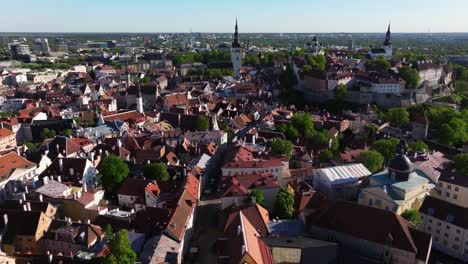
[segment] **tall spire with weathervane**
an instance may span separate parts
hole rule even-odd
[[[242,65],[242,52],[243,54],[242,48],[239,42],[238,26],[237,19],[236,17],[236,23],[235,28],[234,39],[231,48],[231,59],[235,76],[236,79],[240,79],[240,72]]]

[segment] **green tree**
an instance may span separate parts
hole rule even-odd
[[[0,112],[0,118],[9,118],[13,116],[13,113],[12,112],[4,111],[2,112]]]
[[[294,194],[293,190],[288,187],[284,187],[279,190],[279,191],[277,195],[274,208],[275,208],[275,214],[281,219],[290,219],[293,217],[294,213]]]
[[[339,84],[341,85],[336,86],[333,92],[334,92],[334,97],[337,101],[341,102],[343,101],[347,91],[347,89],[346,85],[343,84]]]
[[[277,130],[284,133],[287,138],[290,139],[295,139],[299,137],[300,135],[298,130],[291,125],[289,124],[282,124],[278,126]]]
[[[25,141],[24,144],[28,149],[28,150],[32,151],[36,148],[35,147],[34,143],[27,141]]]
[[[312,66],[307,64],[303,66],[302,69],[304,73],[310,72],[312,70]]]
[[[313,133],[315,131],[314,126],[314,124],[311,115],[308,113],[297,113],[295,114],[294,114],[291,121],[291,125],[296,129],[297,129],[302,136],[303,136],[309,133]]]
[[[136,253],[132,250],[130,242],[128,238],[128,231],[124,230],[121,230],[110,237],[108,241],[108,245],[111,252],[106,256],[105,261],[106,264],[134,264],[137,258]]]
[[[41,138],[42,140],[51,138],[55,137],[56,133],[55,130],[51,130],[48,128],[43,128],[41,132]]]
[[[362,152],[356,157],[355,162],[361,163],[370,171],[374,173],[379,171],[382,169],[384,161],[384,157],[378,152],[377,151],[369,150],[370,151],[366,151]]]
[[[418,86],[420,81],[420,77],[419,72],[415,69],[411,68],[407,66],[403,66],[399,71],[399,76],[405,81],[408,88],[414,88]]]
[[[73,135],[73,130],[71,129],[67,129],[63,132],[64,134],[64,135],[68,137],[72,135]]]
[[[329,138],[328,131],[326,130],[320,130],[322,131],[313,132],[305,135],[305,136],[309,143],[316,145],[327,146],[328,148],[329,142]]]
[[[320,162],[326,162],[331,160],[332,158],[333,160],[334,155],[332,151],[328,149],[324,149],[326,150],[321,151],[319,155],[319,158]]]
[[[402,217],[415,226],[419,225],[421,222],[421,218],[419,212],[416,210],[405,210],[401,215]]]
[[[374,150],[380,153],[384,158],[386,163],[395,156],[396,150],[397,152],[397,147],[400,141],[401,140],[394,138],[390,138],[392,139],[381,139],[374,142],[371,147]]]
[[[406,108],[390,108],[385,115],[385,119],[390,122],[393,126],[401,127],[406,124],[410,121],[409,117],[409,113]]]
[[[415,152],[419,152],[428,151],[429,149],[429,147],[421,140],[416,140],[418,141],[413,141],[408,144],[408,149],[411,151]]]
[[[468,176],[468,154],[459,154],[454,157],[455,167],[457,172],[465,175]]]
[[[386,60],[384,56],[379,56],[375,62],[376,67],[380,70],[383,71],[388,71],[388,70],[391,66],[391,64]]]
[[[145,76],[139,80],[141,81],[139,82],[143,83],[147,83],[151,82],[151,78],[149,76]]]
[[[210,124],[209,119],[205,116],[198,116],[196,120],[196,129],[199,131],[205,131],[209,130],[210,126]]]
[[[163,163],[152,163],[147,165],[146,165],[143,171],[143,173],[144,177],[150,180],[155,180],[163,182],[165,182],[169,180],[170,176],[167,166]]]
[[[109,224],[108,223],[105,227],[105,235],[108,239],[109,238],[113,235],[113,229],[111,225]]]
[[[255,198],[256,203],[262,206],[264,205],[264,193],[262,191],[255,189],[250,192],[250,196],[251,198]]]
[[[289,157],[291,157],[291,156],[294,146],[290,141],[281,139],[282,138],[276,138],[272,140],[271,145],[271,150],[273,155],[285,155]]]
[[[103,187],[106,191],[113,193],[116,191],[125,180],[128,176],[129,170],[128,166],[123,160],[116,156],[111,154],[112,155],[107,156],[103,159],[101,163],[100,176],[100,180]]]

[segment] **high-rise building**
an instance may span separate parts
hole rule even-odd
[[[50,49],[49,45],[48,40],[47,38],[36,38],[34,41],[33,47],[33,51],[36,53],[50,53]]]
[[[236,20],[235,31],[234,36],[234,40],[231,47],[231,59],[233,66],[233,68],[236,79],[240,79],[240,70],[242,66],[242,52],[243,54],[242,48],[239,42],[238,28],[237,19]]]
[[[19,59],[22,57],[29,55],[31,53],[28,45],[23,44],[19,43],[10,43],[9,46],[11,55],[13,59]]]

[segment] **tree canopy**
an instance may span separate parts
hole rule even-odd
[[[415,141],[413,141],[408,144],[408,149],[411,151],[415,152],[419,152],[428,151],[429,149],[428,145],[423,142],[425,141],[419,140]]]
[[[152,163],[147,165],[146,165],[143,171],[143,174],[146,179],[159,181],[164,182],[168,181],[170,177],[167,166],[163,163]]]
[[[271,146],[272,154],[275,155],[285,155],[289,157],[291,157],[294,146],[290,141],[281,139],[282,138],[276,138],[271,142]]]
[[[132,249],[131,244],[128,238],[128,233],[125,229],[113,234],[108,239],[108,245],[111,252],[106,256],[105,261],[106,264],[134,264],[137,258],[136,254]]]
[[[100,180],[102,185],[105,190],[112,193],[116,191],[125,180],[128,176],[129,170],[128,166],[123,160],[116,156],[111,154],[103,159],[101,163],[101,169],[99,170],[100,174]]]
[[[209,119],[205,116],[198,116],[196,120],[196,129],[199,131],[206,131],[210,129],[210,124]]]
[[[320,162],[326,162],[331,160],[332,158],[333,160],[334,155],[332,151],[328,149],[324,149],[326,150],[321,151],[319,155],[319,158]]]
[[[421,218],[419,212],[416,210],[406,210],[400,215],[404,218],[409,222],[415,226],[419,225],[421,222]]]
[[[264,204],[264,193],[262,191],[255,189],[250,192],[250,196],[251,198],[255,198],[255,202],[260,205],[263,206]]]
[[[381,139],[374,142],[371,147],[374,150],[378,152],[384,157],[385,163],[386,163],[395,156],[397,149],[398,143],[399,145],[400,140],[395,138],[390,138],[392,139]]]
[[[324,71],[326,67],[326,63],[327,61],[325,56],[323,55],[315,55],[313,56],[309,54],[305,54],[305,59],[308,66],[309,64],[311,68],[321,71]]]
[[[361,163],[370,171],[374,173],[379,171],[382,169],[384,162],[384,157],[379,152],[371,150],[367,151],[362,152],[356,157],[355,162]]]
[[[56,136],[56,132],[55,130],[51,130],[48,128],[43,128],[41,132],[41,138],[42,140],[52,138]]]
[[[347,91],[347,89],[346,85],[342,84],[341,84],[337,86],[336,86],[333,92],[334,93],[334,97],[337,101],[341,102],[343,101]]]
[[[454,157],[454,159],[456,170],[457,172],[466,175],[468,178],[468,154],[459,154]]]
[[[385,119],[393,125],[397,127],[401,127],[406,124],[410,121],[409,117],[409,113],[407,109],[405,108],[390,108],[385,114]]]
[[[288,187],[284,187],[279,190],[279,191],[276,198],[275,205],[275,215],[281,219],[290,219],[293,217],[294,213],[294,191]]]
[[[420,81],[420,76],[418,71],[417,70],[407,66],[403,66],[399,71],[399,76],[404,80],[405,80],[407,87],[414,88],[418,86]]]

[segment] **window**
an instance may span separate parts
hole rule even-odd
[[[439,182],[439,187],[443,187],[443,183],[441,182]]]
[[[368,205],[371,206],[373,206],[373,200],[371,199],[369,199]]]
[[[459,191],[459,187],[455,187],[454,189],[457,193]]]
[[[439,222],[438,221],[437,226],[441,226],[441,222]]]
[[[440,230],[438,228],[436,231],[437,234],[440,234]]]
[[[455,244],[451,247],[455,250],[458,250],[459,248],[459,246]]]
[[[459,237],[455,237],[455,239],[454,240],[458,242],[459,241]]]
[[[449,237],[448,233],[445,233],[444,235],[447,239]]]
[[[457,194],[454,194],[453,197],[455,200],[458,198]]]
[[[450,197],[450,193],[448,191],[446,194],[446,197]]]
[[[467,255],[468,255],[468,248],[464,249],[464,254]]]
[[[431,223],[432,223],[432,219],[429,219],[428,222]]]
[[[430,226],[428,226],[427,229],[429,231],[431,231],[432,227]]]
[[[450,230],[450,226],[448,225],[446,225],[446,229],[449,230]]]
[[[448,242],[447,244],[447,240],[443,240],[443,245],[446,246],[447,246]]]
[[[447,186],[447,189],[451,190],[449,189],[451,189],[451,185],[449,183]]]
[[[456,229],[456,233],[459,234],[460,234],[461,230],[460,232],[460,229]]]

